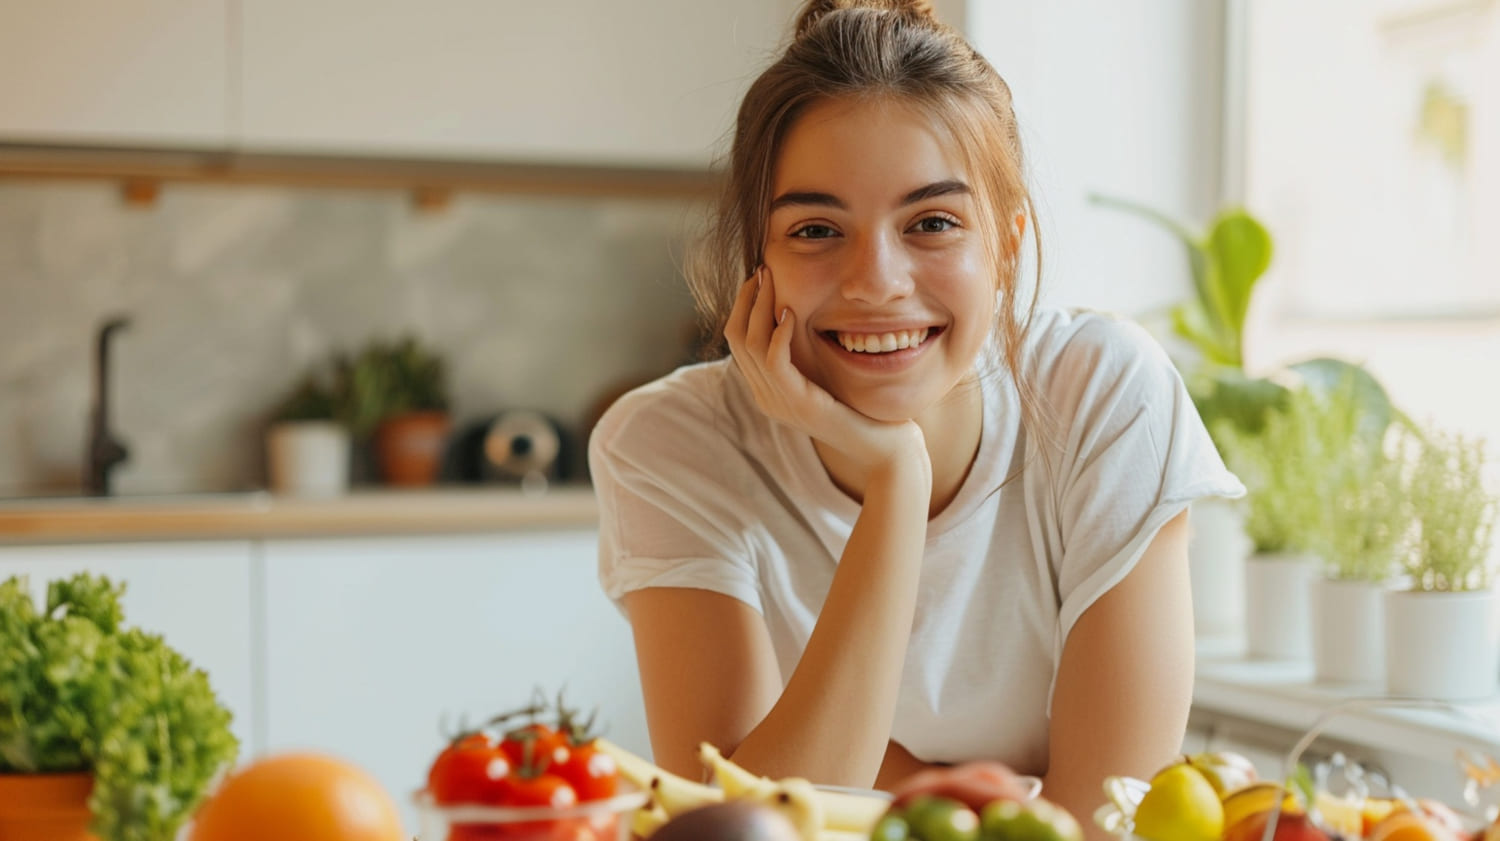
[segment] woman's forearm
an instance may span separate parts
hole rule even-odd
[[[862,508],[802,657],[773,708],[733,751],[734,761],[765,776],[802,776],[819,783],[865,787],[874,785],[888,747],[905,654],[909,640],[925,538],[932,480],[930,466],[923,458],[897,460],[870,475]]]

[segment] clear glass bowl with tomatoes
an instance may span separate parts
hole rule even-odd
[[[631,814],[646,802],[647,796],[620,777],[613,758],[597,749],[587,732],[565,716],[555,728],[537,720],[501,733],[483,729],[458,735],[440,752],[429,770],[427,787],[416,794],[421,826],[420,841],[623,841],[630,837]],[[503,723],[508,716],[501,716],[490,723]]]

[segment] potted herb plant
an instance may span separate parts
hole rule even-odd
[[[1322,486],[1320,510],[1322,524],[1317,534],[1316,548],[1324,566],[1312,589],[1314,667],[1316,678],[1322,682],[1379,684],[1385,675],[1385,590],[1409,531],[1404,459],[1406,437],[1401,426],[1380,424],[1360,415],[1363,404],[1353,395],[1352,384],[1332,390],[1319,415],[1324,446],[1337,449],[1339,457],[1331,462]]]
[[[1329,454],[1318,437],[1318,399],[1307,387],[1294,390],[1286,405],[1269,412],[1260,431],[1251,434],[1223,419],[1219,420],[1216,438],[1228,464],[1247,486],[1245,529],[1254,549],[1245,562],[1245,639],[1247,656],[1265,659],[1299,660],[1308,658],[1311,645],[1309,587],[1316,570],[1316,560],[1309,551],[1319,526],[1319,485],[1328,466]]]
[[[234,761],[239,746],[229,728],[231,715],[217,700],[206,677],[156,635],[122,626],[121,585],[86,573],[49,583],[44,608],[38,611],[25,577],[12,577],[0,584],[0,836],[10,841],[171,841],[205,795],[214,777]]]
[[[283,401],[274,414],[266,439],[269,484],[273,491],[292,495],[322,497],[339,495],[348,489],[351,447],[349,431],[339,419],[340,397],[333,386],[315,373],[309,373]]]
[[[1484,441],[1431,429],[1420,435],[1410,469],[1408,492],[1413,527],[1411,544],[1403,563],[1409,588],[1388,593],[1386,605],[1387,689],[1391,695],[1463,700],[1486,697],[1496,692],[1500,639],[1489,554],[1497,506],[1497,498],[1484,487],[1483,475],[1485,456]]]
[[[376,341],[369,344],[353,359],[341,358],[336,365],[346,396],[345,417],[357,436],[372,438],[380,474],[387,483],[403,486],[424,486],[435,482],[451,428],[445,363],[441,356],[412,336],[390,342]]]

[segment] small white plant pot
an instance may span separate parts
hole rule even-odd
[[[1252,658],[1282,660],[1307,660],[1311,655],[1311,585],[1317,574],[1314,559],[1304,554],[1256,553],[1245,561],[1245,634],[1247,655]]]
[[[1190,517],[1189,569],[1195,633],[1199,637],[1235,636],[1241,632],[1244,620],[1244,599],[1243,588],[1245,560],[1253,548],[1244,530],[1244,514],[1234,502],[1219,498],[1206,498],[1192,502]]]
[[[1312,584],[1313,656],[1316,680],[1327,683],[1383,685],[1385,674],[1385,627],[1384,616],[1386,588],[1380,584],[1319,578]]]
[[[1500,628],[1495,590],[1463,592],[1392,591],[1387,595],[1386,610],[1387,691],[1393,696],[1426,698],[1448,701],[1472,700],[1489,697],[1497,691],[1497,671],[1500,667]]]
[[[274,424],[267,433],[267,450],[269,483],[272,491],[279,494],[307,497],[327,497],[339,495],[347,491],[349,484],[350,450],[350,436],[342,426],[332,421],[295,421]]]

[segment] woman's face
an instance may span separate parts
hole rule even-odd
[[[987,256],[977,216],[979,198],[947,135],[919,110],[895,101],[827,101],[811,107],[788,130],[774,173],[764,261],[770,270],[777,312],[786,306],[796,315],[791,357],[801,372],[845,404],[880,421],[919,418],[974,373],[974,364],[995,323],[995,270]]]

